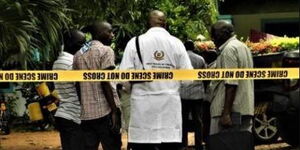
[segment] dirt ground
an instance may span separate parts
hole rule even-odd
[[[35,132],[12,132],[11,134],[7,135],[0,135],[0,150],[61,150],[59,135],[57,131],[37,131]],[[284,143],[275,143],[277,144],[264,145],[260,145],[255,147],[255,150],[291,150],[290,146],[288,144]],[[122,137],[123,145],[122,150],[126,150],[127,142],[127,136],[124,134]],[[189,145],[193,145],[194,144],[193,140],[189,140]],[[193,134],[189,134],[189,139],[193,139]],[[101,150],[101,148],[98,149]],[[295,150],[297,149],[292,149]]]
[[[7,135],[0,135],[0,150],[61,150],[59,134],[57,131],[36,131],[34,132],[12,132],[11,134]],[[122,141],[126,141],[127,136],[123,134]],[[124,143],[122,149],[122,150],[126,150],[125,147],[127,146],[125,142]],[[98,149],[101,150],[101,147]]]

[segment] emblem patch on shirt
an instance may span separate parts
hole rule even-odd
[[[154,58],[159,61],[164,59],[164,52],[162,51],[155,51],[154,54]]]

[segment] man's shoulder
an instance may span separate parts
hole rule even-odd
[[[94,50],[95,49],[102,49],[107,50],[111,50],[113,49],[109,46],[107,46],[96,40],[92,40],[94,41],[91,41],[91,45],[90,49]]]
[[[237,39],[233,39],[235,40],[231,40],[226,46],[226,48],[234,48],[237,49],[235,48],[247,47],[246,44],[241,41]]]
[[[135,44],[136,37],[131,38],[128,42],[127,45],[131,45]],[[145,35],[143,34],[141,35],[139,35],[139,37],[143,35]]]
[[[54,64],[61,63],[70,63],[71,62],[72,64],[73,60],[73,57],[58,57],[58,59],[54,61],[53,65]]]
[[[197,58],[199,60],[204,61],[204,58],[203,57],[199,55],[194,52],[192,52],[193,56]]]
[[[193,58],[195,60],[200,62],[204,62],[204,58],[201,56],[192,51],[188,51],[188,53],[189,57]]]
[[[172,35],[171,34],[169,38],[173,41],[177,43],[183,44],[181,40],[178,38]]]
[[[75,59],[82,54],[81,51],[82,50],[78,50],[74,55],[74,59]]]
[[[74,55],[77,56],[82,55],[86,53],[89,54],[87,53],[91,54],[91,53],[93,54],[100,53],[113,52],[113,49],[109,46],[103,45],[100,41],[94,40],[90,42],[90,46],[88,48],[85,52],[83,52],[80,50]]]
[[[104,45],[100,48],[103,49],[104,51],[113,52],[114,52],[112,48],[109,46]]]
[[[174,42],[178,43],[182,43],[182,41],[178,38],[170,34],[164,34],[150,33],[146,32],[146,33],[139,35],[141,36],[138,36],[142,38],[147,37],[149,36],[154,37],[152,36],[161,38],[165,39],[169,39],[173,41]],[[131,40],[135,39],[135,37],[131,39]]]
[[[125,50],[126,48],[126,51],[136,51],[136,37],[138,36],[136,36],[132,38],[127,42]],[[139,37],[139,43],[141,40],[142,39],[145,37],[145,34],[138,35]]]
[[[57,57],[59,58],[55,61],[54,62],[52,68],[55,69],[61,69],[59,70],[63,69],[67,69],[66,70],[70,68],[68,67],[73,65],[73,58],[69,57]]]
[[[65,52],[61,52],[57,59],[54,63],[56,62],[65,61],[73,61],[74,54],[73,56],[72,54]]]

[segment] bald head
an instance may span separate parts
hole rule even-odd
[[[215,43],[217,47],[221,46],[221,45],[234,35],[234,28],[232,24],[228,22],[224,21],[219,21],[215,23],[211,28],[211,37],[212,39]]]
[[[234,32],[233,30],[234,28],[232,24],[226,21],[221,21],[223,20],[216,22],[212,27],[212,29],[216,31],[221,32],[228,34],[232,34]]]
[[[151,11],[149,15],[149,23],[150,27],[161,27],[165,28],[166,26],[166,18],[165,14],[161,11],[157,10],[153,10],[155,11]]]

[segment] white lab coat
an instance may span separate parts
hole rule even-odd
[[[179,81],[155,81],[151,82],[139,83],[133,85],[131,96],[131,113],[129,125],[129,130],[128,141],[132,143],[146,143],[181,142],[182,134],[181,102],[179,93],[180,83]],[[144,34],[139,37],[139,44],[143,62],[145,69],[193,69],[189,58],[184,46],[180,40],[170,35],[165,29],[159,27],[155,27],[150,29]],[[136,51],[135,38],[133,38],[127,44],[120,67],[121,70],[142,70],[142,66]]]

